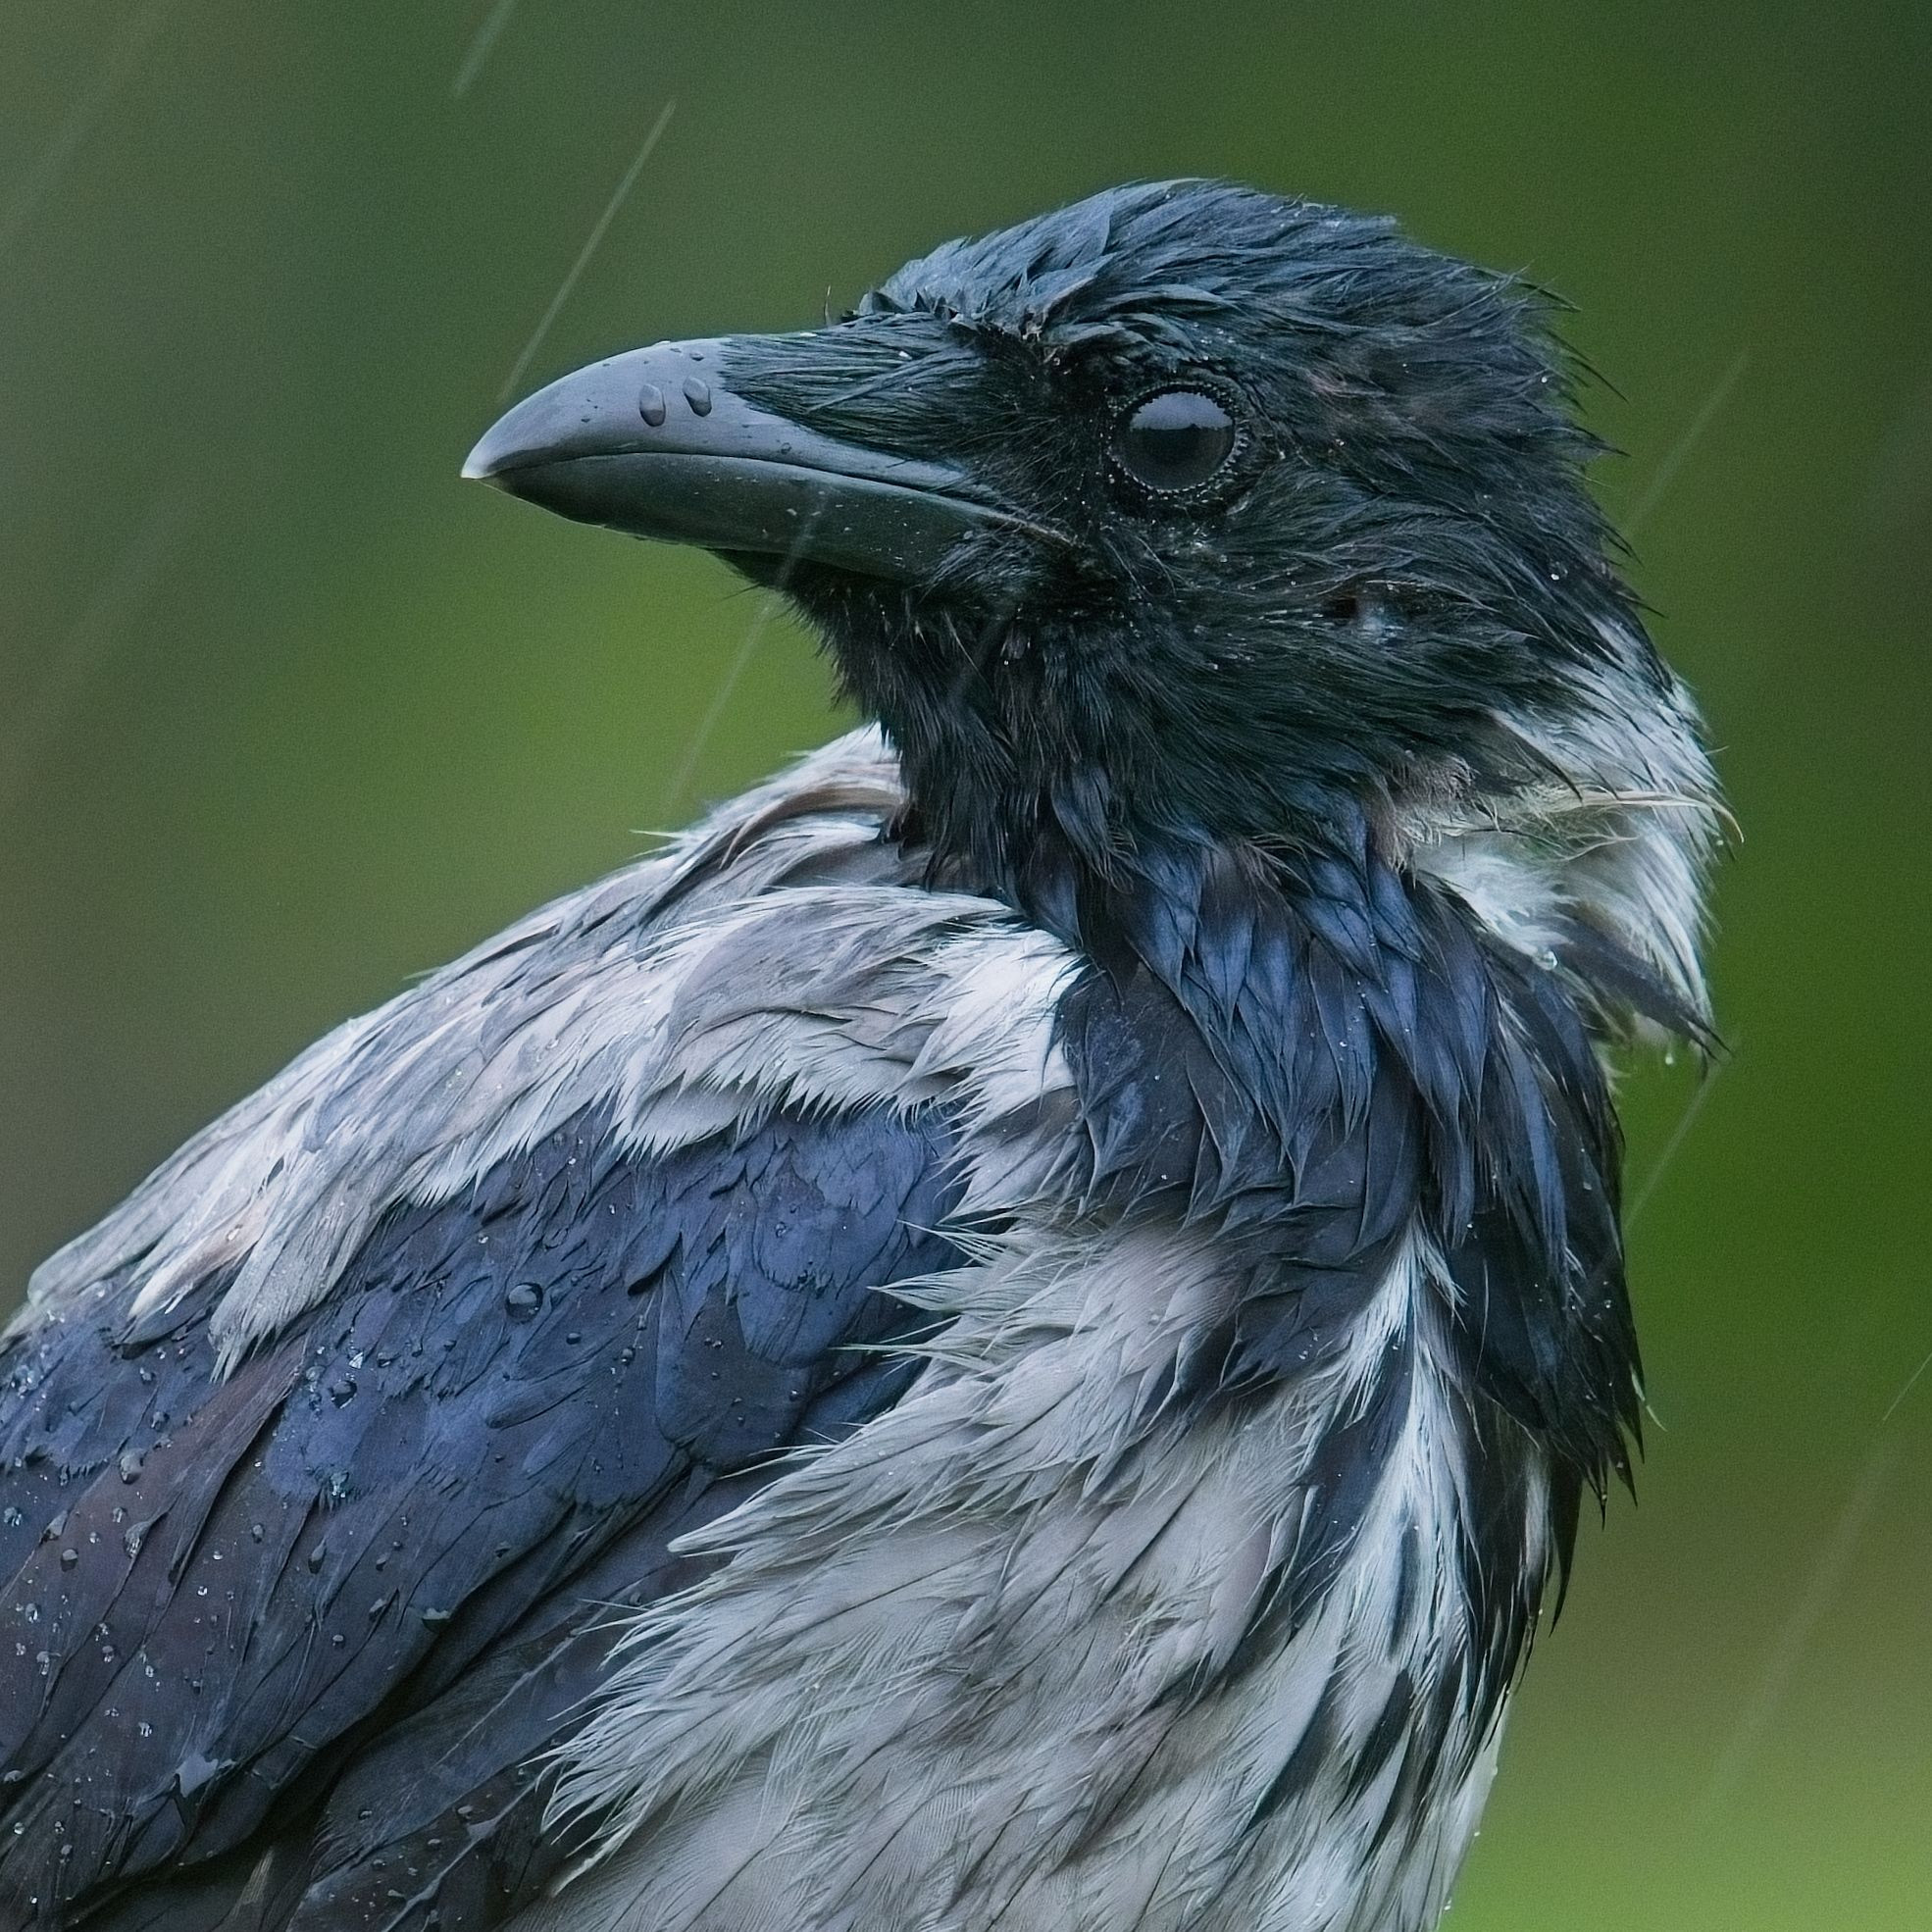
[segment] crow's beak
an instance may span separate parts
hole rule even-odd
[[[734,342],[699,340],[662,344],[611,357],[563,378],[514,406],[477,442],[462,472],[576,520],[724,551],[806,559],[862,575],[907,582],[928,578],[961,538],[990,526],[1026,527],[952,466],[905,458],[834,439],[749,403],[727,387],[719,372]]]

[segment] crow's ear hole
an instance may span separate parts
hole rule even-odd
[[[1398,628],[1406,614],[1399,596],[1391,589],[1373,585],[1350,585],[1333,592],[1320,606],[1322,618],[1338,628],[1348,630],[1369,640],[1380,640]]]

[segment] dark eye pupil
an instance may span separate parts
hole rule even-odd
[[[1213,396],[1198,390],[1173,389],[1147,398],[1130,413],[1115,435],[1115,457],[1124,469],[1146,488],[1165,492],[1195,489],[1212,479],[1233,453],[1237,439],[1236,424],[1226,408]]]

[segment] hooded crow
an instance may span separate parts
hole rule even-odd
[[[805,615],[870,724],[321,1042],[41,1268],[0,1349],[0,1926],[106,1932],[1417,1932],[1436,1923],[1480,1815],[1512,1685],[1569,1564],[1582,1500],[1628,1471],[1640,1411],[1606,1055],[1633,1039],[1707,1035],[1699,942],[1716,794],[1690,700],[1652,648],[1581,473],[1594,451],[1537,291],[1411,244],[1389,223],[1210,181],[1129,186],[914,262],[822,330],[661,344],[596,362],[515,406],[477,445],[465,473],[576,519],[708,548]]]

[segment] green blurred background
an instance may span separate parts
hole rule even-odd
[[[1932,10],[1898,6],[1258,5],[666,6],[547,0],[12,2],[0,19],[0,1299],[186,1133],[330,1023],[837,728],[811,641],[708,560],[565,526],[456,481],[457,466],[664,105],[676,115],[531,362],[526,385],[594,354],[670,334],[806,324],[919,249],[1126,177],[1209,172],[1399,214],[1422,238],[1543,279],[1576,302],[1572,337],[1612,384],[1590,399],[1595,425],[1629,454],[1602,468],[1664,645],[1703,694],[1747,841],[1720,880],[1716,984],[1734,1056],[1699,1094],[1693,1068],[1633,1072],[1634,1265],[1656,1416],[1640,1500],[1587,1535],[1572,1605],[1539,1652],[1452,1922],[1473,1932],[1610,1928],[1897,1932],[1932,1926],[1932,1382],[1926,1225],[1927,609],[1932,603]]]

